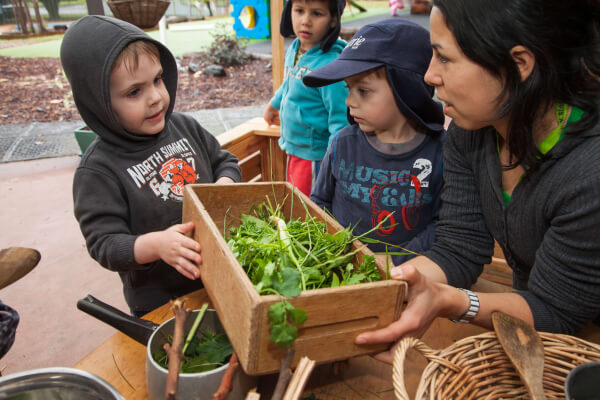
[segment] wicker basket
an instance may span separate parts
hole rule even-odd
[[[415,399],[531,399],[517,372],[503,350],[494,332],[487,332],[482,334],[465,338],[442,350],[432,350],[420,340],[411,337],[401,340],[394,355],[393,368],[393,381],[395,394],[398,399],[409,399],[404,382],[404,364],[407,351],[413,348],[423,354],[429,361],[421,376]],[[567,335],[539,333],[544,345],[545,360],[543,377],[546,399],[565,399],[564,385],[568,373],[576,366],[586,362],[600,360],[600,345]]]
[[[157,25],[160,19],[164,15],[170,4],[170,0],[109,0],[107,3],[112,12],[115,17],[138,26],[139,28],[146,29],[151,28]]]

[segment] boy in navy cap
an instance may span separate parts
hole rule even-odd
[[[388,251],[396,265],[431,247],[435,238],[435,228],[441,203],[442,175],[442,147],[445,135],[442,106],[432,98],[435,90],[423,81],[432,53],[428,31],[418,25],[406,20],[386,20],[377,23],[366,25],[357,32],[337,60],[305,76],[302,82],[311,87],[318,87],[344,80],[349,88],[349,94],[346,100],[348,119],[351,125],[340,130],[328,148],[310,198],[325,209],[329,210],[342,225],[354,227],[354,234],[361,234],[371,230],[386,218],[386,222],[368,236],[375,241],[368,245],[375,253]]]

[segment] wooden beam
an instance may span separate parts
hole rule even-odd
[[[284,39],[279,31],[281,15],[283,10],[283,0],[270,0],[270,12],[271,34],[272,58],[273,93],[275,93],[281,85],[283,81],[284,63]]]

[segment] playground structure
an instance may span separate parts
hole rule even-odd
[[[230,0],[231,15],[234,19],[233,28],[238,38],[257,39],[265,39],[271,37],[271,28],[269,8],[269,0]]]

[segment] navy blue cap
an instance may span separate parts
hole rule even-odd
[[[434,88],[424,82],[424,77],[432,56],[429,33],[424,27],[405,19],[389,19],[366,25],[359,29],[336,60],[304,76],[303,83],[310,87],[318,87],[328,85],[344,79],[382,66],[386,67],[388,79],[393,91],[397,105],[402,113],[432,131],[442,131],[444,120],[442,105],[433,99]]]
[[[326,0],[331,3],[335,2],[336,9],[337,23],[334,27],[330,29],[321,42],[320,46],[323,52],[328,52],[340,35],[341,27],[341,18],[346,4],[346,0]],[[287,37],[294,35],[291,13],[293,0],[287,0],[282,13],[280,24],[280,32],[282,36]]]

